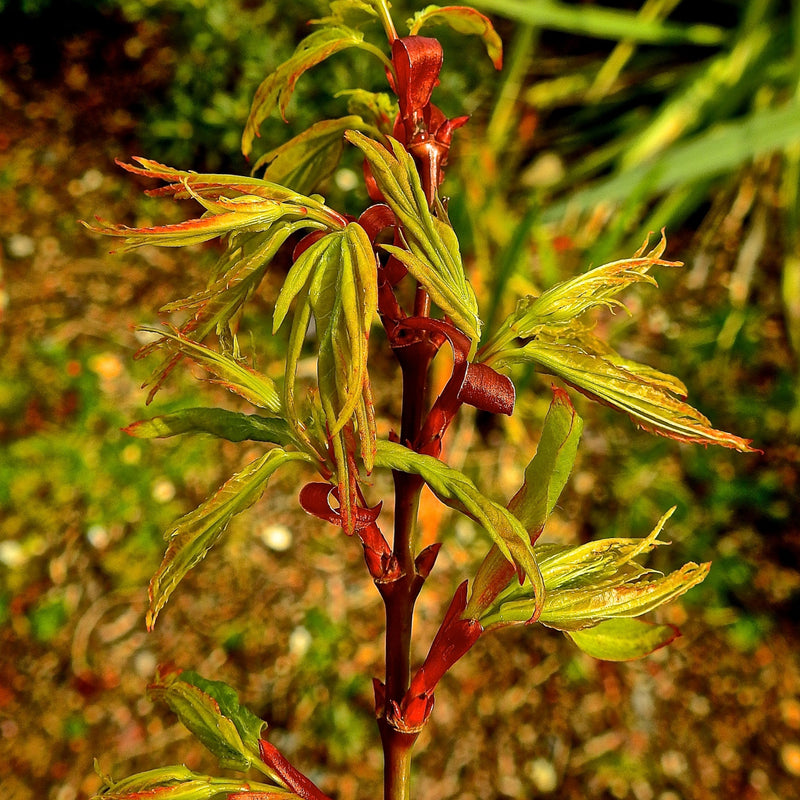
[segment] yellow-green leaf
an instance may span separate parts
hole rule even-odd
[[[135,422],[124,429],[129,435],[139,438],[164,438],[189,433],[205,433],[234,442],[249,441],[260,441],[286,446],[296,443],[289,427],[285,421],[251,414],[249,415],[217,408],[200,408],[183,409],[179,411]]]
[[[712,428],[707,418],[694,408],[675,396],[674,390],[683,386],[675,378],[669,386],[668,377],[647,368],[639,370],[634,362],[622,359],[614,353],[599,355],[592,337],[569,331],[560,332],[550,329],[542,332],[525,346],[505,355],[504,362],[525,361],[538,365],[544,371],[560,378],[584,394],[595,400],[628,414],[637,426],[649,432],[680,441],[704,444],[714,444],[746,452],[753,452],[749,441],[730,433]]]
[[[442,7],[435,5],[430,5],[414,14],[408,21],[410,35],[417,35],[425,25],[434,24],[446,24],[454,30],[463,34],[472,34],[481,36],[488,54],[497,70],[501,69],[503,62],[503,51],[502,42],[489,19],[477,10],[464,6],[452,6]]]
[[[390,137],[391,152],[377,142],[356,131],[347,131],[346,138],[364,152],[376,182],[399,223],[407,248],[388,245],[383,246],[404,264],[413,277],[427,290],[433,301],[476,344],[480,336],[481,321],[479,317],[476,297],[464,271],[457,238],[448,221],[433,214],[429,208],[413,158],[400,143]]]
[[[603,621],[592,627],[581,630],[569,631],[566,635],[584,652],[597,659],[612,661],[627,661],[642,658],[674,641],[680,634],[676,628],[670,625],[659,625],[635,618],[617,618]]]
[[[142,326],[140,330],[156,334],[162,337],[173,350],[190,358],[214,375],[217,381],[233,392],[243,397],[255,406],[267,409],[278,414],[281,409],[280,397],[274,382],[266,376],[238,362],[231,357],[200,344],[174,330],[147,326]]]
[[[318,122],[289,141],[260,157],[253,168],[254,172],[266,165],[263,176],[267,180],[290,187],[296,191],[305,194],[316,190],[320,183],[333,173],[340,161],[344,145],[344,132],[349,129],[372,130],[360,116],[351,115],[342,118]]]
[[[147,615],[147,629],[152,629],[158,614],[179,582],[191,568],[201,561],[226,528],[232,518],[252,505],[263,493],[272,474],[280,467],[292,460],[310,461],[309,456],[303,453],[285,451],[276,447],[253,461],[230,479],[211,497],[193,511],[179,519],[166,534],[168,546],[160,566],[151,580],[149,589],[150,605]]]
[[[526,469],[523,485],[509,504],[509,509],[521,523],[533,542],[539,536],[566,483],[573,466],[582,429],[582,422],[564,391],[556,389],[544,425],[536,453]],[[477,572],[471,584],[469,601],[463,616],[467,618],[477,618],[514,577],[507,568],[507,562],[497,546],[493,545]]]
[[[507,560],[520,568],[528,580],[526,585],[533,590],[534,601],[529,610],[528,619],[536,618],[544,601],[545,587],[529,536],[522,524],[510,511],[482,494],[472,481],[459,471],[430,456],[419,454],[399,444],[378,440],[375,462],[378,466],[418,475],[423,479],[439,499],[465,513],[481,525]]]
[[[286,119],[286,109],[295,87],[297,81],[304,72],[338,52],[353,47],[375,51],[363,41],[363,33],[340,25],[332,25],[313,32],[299,43],[292,57],[262,82],[258,88],[246,124],[242,139],[242,152],[247,157],[251,151],[253,139],[257,135],[262,123],[272,112],[275,108],[279,108],[282,117]]]

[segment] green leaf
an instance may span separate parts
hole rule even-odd
[[[196,773],[181,765],[159,768],[136,774],[116,782],[106,776],[104,786],[92,800],[209,800],[221,796],[234,797],[241,793],[255,793],[260,800],[292,800],[298,796],[279,787],[251,781],[245,781],[229,778],[218,778]]]
[[[392,152],[357,131],[349,131],[345,137],[364,153],[377,184],[400,225],[408,249],[390,245],[382,246],[403,263],[411,274],[429,293],[433,301],[476,344],[480,337],[481,324],[476,297],[464,271],[457,238],[448,221],[435,215],[430,211],[413,158],[400,143],[389,137]],[[437,213],[444,214],[440,206]]]
[[[648,612],[675,599],[705,579],[710,568],[710,563],[696,564],[691,562],[666,576],[652,580],[641,580],[605,588],[599,591],[588,588],[556,590],[548,594],[549,609],[546,602],[540,620],[545,625],[562,630],[576,630],[592,624],[599,620],[617,617],[635,617]]]
[[[185,331],[191,331],[193,339],[200,341],[215,328],[219,336],[232,338],[231,322],[258,288],[276,254],[291,235],[304,229],[319,229],[320,225],[304,219],[292,222],[279,221],[263,232],[235,232],[230,235],[227,248],[216,265],[206,288],[186,298],[167,304],[161,308],[162,312],[193,310],[190,322],[183,326]]]
[[[297,436],[318,452],[325,451],[327,445],[311,441],[308,428],[297,412],[295,395],[297,368],[310,318],[313,312],[319,342],[317,363],[318,395],[324,413],[333,469],[336,473],[343,518],[348,529],[353,520],[351,512],[355,489],[348,438],[357,429],[361,459],[368,473],[373,467],[376,432],[368,370],[368,343],[371,324],[377,310],[377,273],[376,258],[367,234],[359,224],[351,223],[344,230],[327,234],[309,246],[292,265],[276,303],[273,318],[273,328],[276,332],[283,323],[292,302],[296,301],[287,354],[283,399],[286,415]]]
[[[554,397],[546,417],[536,453],[526,469],[523,485],[509,504],[509,510],[520,520],[533,542],[539,536],[567,481],[574,463],[582,429],[582,421],[575,411],[566,393],[554,387]],[[493,546],[483,561],[472,583],[469,601],[464,613],[465,618],[477,618],[512,579],[506,566],[507,562],[497,547]]]
[[[312,20],[310,24],[319,25],[336,25],[355,26],[376,18],[377,14],[374,0],[330,0],[329,5],[331,13],[327,16]]]
[[[486,16],[472,8],[461,6],[454,6],[442,7],[435,5],[431,5],[415,13],[408,21],[410,35],[417,35],[425,25],[434,24],[446,24],[459,33],[477,35],[482,38],[488,54],[497,70],[501,69],[503,62],[503,52],[502,43],[491,22]]]
[[[575,332],[552,333],[552,329],[540,333],[524,347],[503,357],[506,363],[517,360],[536,364],[546,372],[560,378],[590,398],[628,414],[637,426],[649,432],[684,442],[719,445],[745,452],[754,452],[748,440],[713,428],[707,418],[691,406],[676,397],[674,392],[683,385],[677,380],[622,358],[612,351],[599,347],[592,336]]]
[[[246,707],[240,704],[237,692],[231,687],[220,681],[207,680],[192,670],[186,670],[179,673],[178,679],[196,687],[209,696],[217,703],[220,713],[226,718],[233,722],[245,746],[258,753],[258,743],[263,731],[267,727],[267,723],[255,715]]]
[[[591,628],[567,632],[567,636],[584,652],[597,659],[612,661],[627,661],[641,658],[670,643],[681,634],[672,625],[660,625],[633,618],[619,618],[604,621]]]
[[[583,426],[583,422],[574,409],[567,394],[554,387],[554,396],[545,420],[540,440],[534,457],[526,468],[523,486],[508,505],[510,509],[524,525],[533,538],[541,532],[560,495],[572,471]]]
[[[546,591],[544,606],[539,621],[547,626],[566,631],[580,630],[592,626],[605,619],[637,617],[675,599],[703,580],[711,564],[688,564],[668,575],[652,579],[646,578],[650,572],[635,561],[637,557],[649,552],[660,543],[657,538],[674,509],[664,514],[648,537],[641,539],[604,539],[577,546],[537,545],[535,550]],[[527,622],[533,607],[532,587],[526,584],[520,587],[510,586],[479,619],[486,629]]]
[[[347,107],[349,113],[360,117],[368,121],[368,123],[383,134],[391,133],[394,121],[399,111],[399,106],[396,98],[384,92],[371,92],[361,89],[339,91],[336,96],[344,96],[348,98]]]
[[[183,335],[179,331],[142,325],[141,330],[159,335],[165,339],[170,347],[179,353],[190,358],[214,375],[218,382],[231,391],[241,396],[255,406],[267,409],[278,414],[281,409],[280,397],[274,382],[266,376],[239,363],[235,359],[196,342]]]
[[[544,585],[529,536],[522,524],[510,511],[483,495],[469,478],[459,471],[430,456],[419,454],[399,444],[378,440],[375,461],[376,466],[418,475],[423,479],[440,500],[468,515],[482,526],[508,561],[518,566],[529,580],[534,592],[536,600],[527,619],[537,616],[544,599]]]
[[[615,298],[619,293],[635,283],[644,282],[657,285],[654,279],[646,273],[654,266],[683,266],[678,262],[671,262],[660,259],[667,244],[663,231],[659,243],[646,254],[647,239],[633,258],[618,261],[598,267],[568,280],[558,283],[538,297],[527,296],[518,301],[516,308],[504,321],[488,343],[482,349],[480,359],[488,363],[502,360],[504,351],[518,347],[520,342],[533,338],[542,330],[569,325],[592,308],[605,307],[613,311],[617,307],[625,307]]]
[[[320,183],[333,173],[340,161],[344,145],[344,132],[349,129],[376,131],[359,116],[352,115],[337,119],[320,121],[286,143],[260,157],[253,168],[254,172],[267,165],[263,177],[270,181],[288,186],[299,192],[306,194],[316,189]]]
[[[217,757],[222,768],[244,771],[253,766],[262,765],[258,748],[258,740],[266,723],[239,705],[236,692],[221,682],[205,681],[194,673],[184,674],[171,673],[167,675],[159,675],[155,683],[149,687],[150,696],[165,703],[176,714],[183,725]]]
[[[160,566],[151,580],[149,589],[150,605],[147,615],[147,628],[152,629],[158,614],[179,582],[191,568],[201,561],[225,529],[233,517],[250,507],[263,493],[272,474],[280,467],[292,460],[311,461],[305,453],[288,452],[276,447],[254,461],[227,481],[215,494],[193,511],[179,519],[167,533],[168,546]]]
[[[372,52],[380,57],[389,65],[388,61],[374,48],[363,41],[363,33],[340,25],[332,25],[313,32],[299,43],[292,57],[261,83],[257,90],[245,128],[242,140],[242,152],[247,157],[251,151],[253,141],[263,121],[278,107],[282,117],[286,120],[286,108],[295,88],[295,84],[303,73],[336,53],[355,46]]]
[[[249,415],[217,408],[200,408],[184,409],[170,414],[162,415],[133,423],[123,430],[130,435],[140,438],[164,438],[187,433],[205,433],[234,442],[249,441],[269,442],[283,446],[294,444],[295,440],[286,421],[254,415]]]

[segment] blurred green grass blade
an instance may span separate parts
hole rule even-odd
[[[587,100],[594,102],[598,101],[608,94],[616,83],[622,71],[635,52],[636,43],[626,39],[619,42],[615,47],[595,76],[586,96]],[[637,13],[639,20],[645,22],[658,21],[668,16],[681,0],[646,0]]]
[[[628,146],[622,160],[623,167],[627,168],[646,161],[689,132],[697,129],[705,121],[725,118],[732,110],[731,105],[750,95],[751,84],[758,73],[760,64],[772,48],[780,46],[773,32],[766,24],[746,32],[735,44],[730,51],[711,58],[687,84],[677,87],[648,124]]]
[[[573,35],[583,35],[614,40],[623,39],[638,43],[665,44],[685,43],[706,46],[717,45],[725,40],[728,32],[715,26],[696,24],[686,26],[672,23],[641,19],[633,12],[595,6],[569,4],[555,0],[474,0],[472,5],[484,11],[492,12],[524,24],[563,31]]]
[[[761,110],[737,121],[719,125],[683,143],[677,144],[665,151],[655,164],[640,165],[592,184],[549,206],[542,216],[544,222],[560,220],[567,211],[587,211],[602,203],[621,203],[640,187],[646,184],[648,197],[655,197],[673,189],[729,172],[756,157],[800,142],[800,103],[793,101],[778,108]]]

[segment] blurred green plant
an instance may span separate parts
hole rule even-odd
[[[506,626],[539,623],[563,631],[579,648],[598,659],[627,660],[644,656],[674,640],[677,629],[638,619],[703,581],[710,565],[689,563],[662,576],[639,562],[658,546],[668,511],[644,540],[621,536],[572,546],[538,541],[572,471],[583,424],[565,390],[554,387],[536,451],[517,493],[504,505],[442,456],[443,440],[464,405],[491,415],[513,415],[521,367],[554,376],[581,393],[630,416],[639,427],[670,439],[751,452],[748,440],[713,428],[706,417],[685,402],[686,388],[679,379],[623,356],[591,329],[591,313],[621,305],[618,295],[635,283],[654,283],[649,270],[679,265],[663,260],[665,239],[625,260],[611,262],[538,292],[517,292],[511,283],[513,259],[502,263],[500,297],[483,315],[440,189],[454,132],[468,122],[465,116],[450,118],[431,101],[442,65],[442,46],[426,29],[438,24],[480,37],[495,67],[501,67],[502,45],[488,18],[470,8],[427,6],[408,20],[408,36],[398,36],[387,0],[334,0],[329,14],[258,87],[242,140],[243,153],[250,153],[261,126],[275,110],[283,114],[303,73],[346,49],[387,79],[392,94],[360,90],[349,96],[348,117],[318,121],[255,162],[261,177],[190,172],[138,157],[125,170],[164,183],[149,194],[198,202],[204,213],[182,223],[135,228],[100,221],[90,229],[120,239],[122,251],[146,245],[180,247],[222,238],[227,245],[204,288],[164,308],[185,313],[179,327],[164,327],[140,355],[160,352],[164,358],[151,379],[150,400],[181,361],[188,360],[256,410],[253,414],[207,406],[174,410],[128,426],[127,433],[145,439],[200,433],[264,449],[204,502],[169,527],[166,553],[150,583],[149,629],[185,575],[208,554],[233,518],[255,504],[276,472],[292,461],[314,474],[298,494],[301,507],[361,543],[368,572],[384,602],[386,618],[385,680],[374,679],[375,710],[385,758],[384,797],[409,798],[411,753],[431,714],[437,683],[480,637]],[[118,782],[108,777],[101,795],[108,798],[163,797],[327,797],[267,740],[267,724],[241,705],[233,688],[190,672],[163,671],[150,689],[229,770],[257,770],[266,783],[201,776],[179,766],[152,770]],[[442,542],[422,547],[418,520],[421,489],[426,485],[442,503],[471,518],[492,542],[480,566],[457,589],[421,665],[412,670],[411,635],[416,598],[434,569]],[[286,337],[282,371],[255,370],[241,338],[244,306],[258,293],[277,254],[287,253],[291,265],[274,297],[272,335]],[[317,191],[335,171],[347,143],[362,160],[366,189],[372,203],[357,216],[335,209]],[[370,368],[377,350],[395,357],[401,376],[401,414],[388,415],[374,403]],[[390,471],[394,487],[394,535],[387,540],[371,473]],[[452,352],[452,372],[441,387],[433,386],[430,366],[444,344]],[[664,36],[718,42],[713,27],[661,28]],[[377,347],[369,341],[377,318],[384,331]],[[382,32],[389,46],[376,44],[363,30]],[[324,641],[328,621],[310,615],[307,623],[320,625]],[[300,364],[307,358],[316,365],[312,374]],[[379,436],[378,415],[388,422]]]

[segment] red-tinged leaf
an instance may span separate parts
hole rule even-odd
[[[152,629],[158,614],[184,575],[204,557],[226,528],[232,518],[248,508],[260,497],[273,473],[287,462],[294,460],[310,461],[309,456],[303,453],[288,452],[276,447],[254,461],[226,482],[216,493],[197,508],[177,521],[167,533],[168,546],[161,564],[151,581],[149,589],[150,605],[147,615],[147,628]]]
[[[242,152],[247,157],[251,151],[253,139],[257,135],[262,122],[270,115],[275,108],[279,108],[282,118],[286,120],[286,109],[297,82],[304,72],[338,52],[353,47],[373,50],[363,42],[363,34],[350,28],[339,26],[330,26],[312,33],[299,43],[292,57],[262,82],[256,93],[242,139]]]
[[[224,795],[237,796],[252,794],[273,800],[291,800],[297,796],[279,788],[252,781],[243,781],[239,779],[219,778],[194,773],[184,766],[171,766],[151,770],[133,775],[119,781],[104,776],[105,785],[95,797],[104,800],[210,800]]]
[[[177,247],[193,245],[205,242],[236,230],[247,228],[261,230],[268,228],[280,214],[273,206],[269,211],[264,211],[252,214],[236,212],[216,214],[173,224],[138,228],[110,223],[98,217],[96,226],[83,222],[81,223],[95,233],[124,239],[120,252],[128,251],[146,244],[158,246]]]
[[[281,410],[280,396],[273,381],[266,376],[238,362],[231,357],[200,344],[174,330],[146,326],[142,326],[141,330],[159,335],[165,340],[169,347],[191,359],[215,376],[218,382],[231,391],[243,397],[255,406],[277,413]]]
[[[473,34],[481,37],[488,53],[496,69],[501,70],[503,63],[503,49],[502,42],[489,19],[484,15],[475,9],[463,6],[453,6],[441,7],[434,5],[430,5],[418,12],[408,21],[410,34],[415,35],[425,26],[431,24],[446,24],[457,32],[468,35]]]
[[[625,361],[626,368],[618,367],[611,359],[598,356],[591,352],[591,345],[583,347],[583,339],[566,335],[546,336],[544,332],[519,351],[522,360],[535,363],[548,373],[557,376],[590,398],[628,414],[637,426],[649,432],[679,441],[706,445],[713,444],[745,452],[754,452],[750,441],[724,431],[714,429],[707,418],[695,409],[675,396],[659,378],[653,379],[649,370],[634,372],[634,362]]]
[[[680,632],[675,626],[654,624],[635,618],[621,618],[606,620],[593,627],[581,630],[567,632],[567,636],[584,652],[597,659],[612,661],[627,661],[642,658],[667,645],[680,636]]]
[[[341,227],[347,221],[342,215],[324,205],[319,197],[305,195],[284,186],[259,178],[235,175],[197,173],[186,170],[178,170],[151,160],[138,157],[134,159],[140,166],[136,166],[117,161],[122,168],[133,173],[169,182],[168,185],[146,191],[149,196],[169,196],[177,200],[185,199],[206,200],[223,204],[228,201],[248,197],[248,202],[253,203],[259,198],[281,204],[289,220],[308,218],[310,224],[331,228]]]

